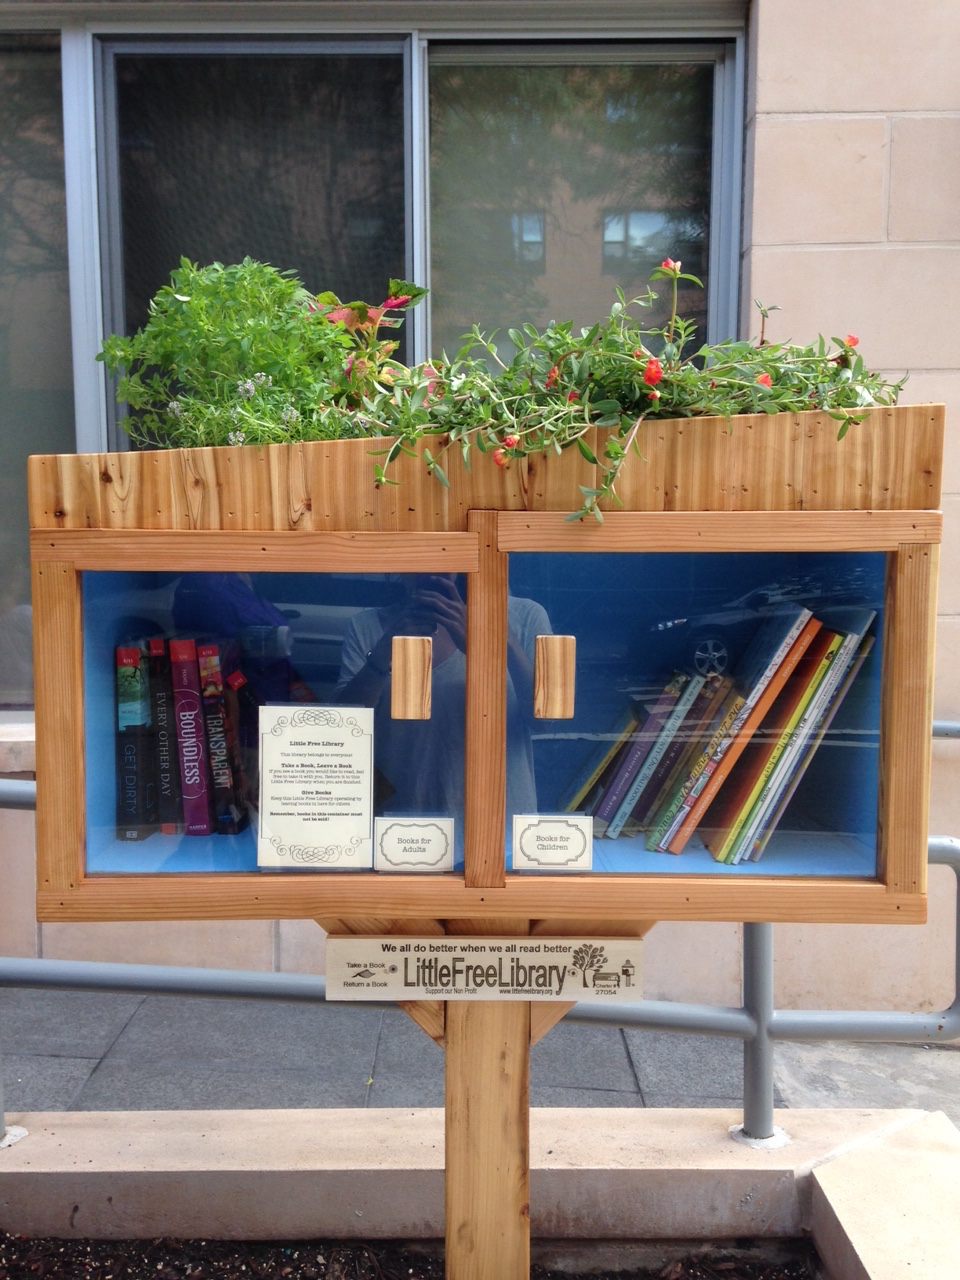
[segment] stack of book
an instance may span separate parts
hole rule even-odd
[[[245,680],[236,663],[234,644],[154,637],[142,643],[116,647],[117,838],[140,841],[155,833],[192,835],[233,834],[243,829],[248,820],[248,787],[243,760],[240,701]]]
[[[715,860],[730,864],[760,857],[874,642],[869,633],[876,611],[852,609],[828,611],[819,617],[800,605],[784,609],[758,627],[731,677],[676,672],[648,706],[632,706],[566,801],[566,810],[593,814],[596,837],[643,836],[647,850],[681,854],[696,830]]]

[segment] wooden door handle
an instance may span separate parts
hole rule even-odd
[[[432,704],[432,638],[428,636],[394,636],[392,640],[391,684],[391,718],[402,720],[427,720],[431,718]]]
[[[569,719],[574,717],[575,684],[576,637],[571,635],[537,635],[535,643],[534,718],[555,719]]]

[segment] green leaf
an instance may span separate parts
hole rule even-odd
[[[582,456],[590,463],[596,465],[598,460],[595,454],[581,437],[576,437],[576,444]]]

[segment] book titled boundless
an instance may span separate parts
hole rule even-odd
[[[193,639],[170,640],[169,646],[175,720],[180,768],[184,830],[187,835],[210,835],[213,831],[211,812],[211,794],[204,714],[200,686],[196,644]]]

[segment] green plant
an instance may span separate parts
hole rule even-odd
[[[644,327],[639,318],[658,298],[653,289],[628,301],[621,292],[605,319],[577,333],[569,322],[508,330],[509,352],[476,327],[457,355],[410,367],[394,359],[397,344],[391,333],[425,292],[407,282],[392,280],[383,304],[343,303],[331,293],[311,295],[293,275],[247,259],[235,266],[198,267],[185,260],[154,299],[148,324],[131,338],[108,338],[101,356],[112,372],[122,372],[117,395],[132,407],[126,426],[136,441],[157,445],[241,444],[353,437],[392,437],[375,468],[376,483],[392,483],[390,465],[422,443],[426,467],[446,484],[445,455],[452,450],[469,466],[474,448],[502,468],[530,453],[577,448],[596,468],[596,485],[582,488],[576,518],[589,514],[600,520],[603,500],[616,500],[616,481],[629,454],[642,455],[642,425],[647,419],[824,410],[837,420],[840,439],[867,406],[895,403],[901,386],[867,370],[853,334],[804,346],[766,341],[765,328],[771,309],[758,304],[761,320],[759,340],[698,344],[693,324],[677,314],[678,283],[701,283],[668,257],[650,278],[670,288],[670,317],[663,326]]]

